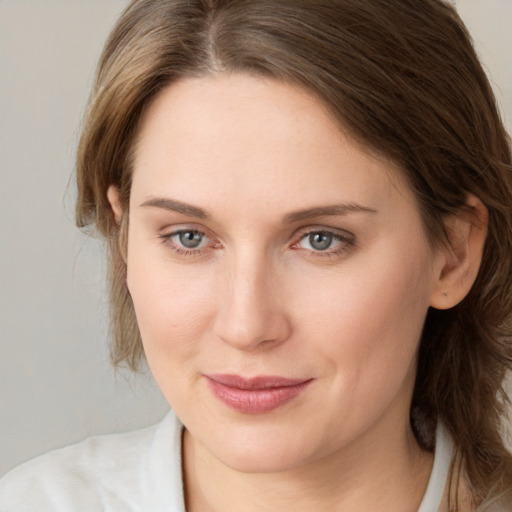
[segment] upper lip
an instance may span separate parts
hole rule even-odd
[[[296,379],[279,376],[270,375],[268,376],[257,376],[248,378],[237,375],[229,374],[208,374],[206,377],[220,384],[230,387],[243,390],[261,390],[275,388],[290,387],[302,384],[313,379],[310,378],[302,378]]]

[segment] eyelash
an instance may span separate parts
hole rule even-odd
[[[344,234],[325,228],[309,228],[301,232],[297,241],[293,243],[290,247],[295,250],[308,252],[312,257],[321,258],[333,258],[338,257],[356,246],[355,238],[348,233]],[[191,233],[195,235],[199,235],[207,239],[209,238],[207,234],[197,229],[187,229],[183,228],[167,234],[160,234],[159,237],[164,245],[170,248],[175,254],[185,257],[198,257],[203,256],[208,249],[214,249],[222,247],[220,243],[208,244],[203,247],[188,249],[178,245],[172,239],[180,234]],[[325,250],[315,250],[302,248],[298,245],[309,237],[318,234],[331,236],[333,241],[339,242],[334,249],[328,248]]]
[[[290,246],[293,250],[307,251],[311,257],[320,258],[333,258],[340,257],[341,255],[354,248],[356,244],[355,237],[347,232],[343,234],[334,230],[320,227],[318,228],[309,228],[301,233],[299,239]],[[304,249],[299,246],[302,242],[312,236],[313,235],[327,235],[333,238],[331,239],[339,243],[333,248],[329,248],[325,250],[320,250]]]
[[[220,247],[220,244],[207,245],[203,247],[190,249],[184,248],[173,242],[172,238],[181,234],[188,233],[192,233],[195,235],[200,235],[208,239],[208,235],[200,230],[194,229],[180,229],[167,234],[160,234],[159,237],[164,245],[168,247],[176,254],[180,256],[189,257],[199,257],[204,255],[207,249]]]

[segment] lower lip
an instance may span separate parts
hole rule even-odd
[[[223,403],[232,409],[239,412],[247,414],[259,414],[271,411],[286,404],[302,393],[313,380],[308,380],[292,385],[281,386],[259,389],[242,389],[224,384],[207,377],[207,381],[210,388],[214,395]]]

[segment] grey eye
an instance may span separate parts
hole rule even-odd
[[[203,241],[205,235],[199,232],[195,231],[182,231],[178,233],[179,242],[182,246],[186,248],[193,249],[199,247]]]
[[[326,232],[314,232],[308,235],[308,239],[310,246],[314,249],[319,251],[323,251],[330,248],[332,244],[334,238],[332,233]]]

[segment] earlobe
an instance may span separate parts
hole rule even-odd
[[[123,214],[123,210],[122,205],[120,200],[119,189],[113,185],[110,185],[107,190],[107,198],[110,205],[114,214],[114,217],[117,224],[120,224]]]
[[[487,233],[488,215],[487,209],[480,199],[470,194],[467,198],[467,208],[457,214],[446,219],[445,226],[447,237],[447,242],[439,248],[436,269],[436,279],[431,296],[430,305],[437,309],[448,309],[461,302],[469,292],[478,274],[482,258],[485,241]]]

